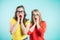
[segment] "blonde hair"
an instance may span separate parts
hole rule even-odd
[[[31,21],[33,24],[33,12],[38,12],[39,14],[38,13],[39,17],[39,21],[43,21],[42,20],[41,14],[38,9],[36,9],[32,10],[31,14],[32,12],[31,17]]]

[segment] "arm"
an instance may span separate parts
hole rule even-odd
[[[24,35],[25,33],[26,35],[26,28],[24,24],[23,23],[22,21],[21,23],[21,27]]]
[[[24,32],[24,34],[27,34],[28,31],[30,26],[30,21],[26,21],[25,26],[24,25],[23,23],[21,25]],[[26,26],[26,27],[25,27]]]
[[[25,30],[25,34],[27,34],[28,31],[30,26],[30,21],[28,19],[25,24],[26,27],[25,28],[26,32]],[[27,37],[27,35],[24,35],[21,37],[23,39]]]
[[[31,34],[33,32],[36,25],[35,23],[32,27],[32,23],[31,26],[29,27],[31,27],[28,32],[28,34]]]
[[[10,22],[10,33],[13,34],[16,30],[18,26],[19,22],[19,21],[15,24],[15,25],[11,23],[13,22]]]
[[[40,24],[41,28],[40,26],[39,28],[39,24],[37,28],[40,33],[44,34],[44,33],[46,30],[46,23],[44,21]]]
[[[31,32],[33,32],[36,24],[34,24],[30,29]]]
[[[19,15],[18,17],[18,21],[16,23],[16,21],[13,17],[10,21],[10,33],[13,34],[16,30],[20,21]]]
[[[30,21],[27,21],[26,24],[26,35],[28,33],[30,26]]]

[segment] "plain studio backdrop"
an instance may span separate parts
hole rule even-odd
[[[42,19],[46,21],[47,26],[45,34],[44,38],[45,36],[45,40],[60,40],[60,0],[0,0],[0,40],[11,40],[11,38],[12,38],[10,33],[9,32],[9,27],[10,29],[9,24],[10,19],[14,16],[16,7],[20,5],[23,5],[25,8],[27,14],[26,18],[28,18],[31,22],[31,12],[33,9],[37,9],[41,12],[42,18]]]

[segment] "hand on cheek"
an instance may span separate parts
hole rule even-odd
[[[24,15],[21,15],[21,22],[23,22]]]
[[[20,22],[20,18],[18,13],[17,15],[17,19],[19,23]]]
[[[36,19],[34,17],[33,22],[34,20],[34,24],[36,24]]]
[[[40,28],[39,19],[38,17],[37,19],[37,28],[39,29]]]

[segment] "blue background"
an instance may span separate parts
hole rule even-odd
[[[0,40],[11,40],[12,37],[11,36],[9,32],[9,27],[10,29],[9,24],[9,22],[12,17],[14,16],[15,10],[17,6],[22,5],[24,6],[27,14],[26,19],[27,17],[30,21],[31,19],[31,11],[34,9],[39,9],[40,13],[41,11],[42,19],[46,21],[47,25],[46,31],[45,34],[45,40],[60,40],[60,0],[0,0]]]

